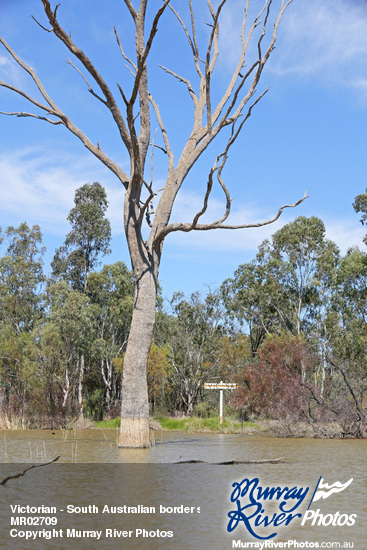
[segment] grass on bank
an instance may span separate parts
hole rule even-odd
[[[242,424],[239,422],[225,417],[221,425],[219,421],[219,416],[208,418],[191,417],[183,418],[160,417],[154,417],[154,421],[159,423],[162,430],[166,430],[190,432],[205,432],[228,433],[242,433]],[[112,428],[118,428],[120,425],[120,418],[116,418],[108,421],[98,421],[94,422],[94,427],[103,429]],[[251,422],[243,422],[243,431],[245,431],[249,428],[256,429],[260,428],[255,423]]]
[[[115,418],[110,420],[102,421],[94,421],[92,427],[97,428],[105,429],[109,429],[110,428],[115,429],[120,427],[120,418]]]
[[[208,432],[231,433],[242,433],[242,424],[239,422],[230,418],[224,418],[221,425],[218,416],[208,418],[191,417],[189,418],[175,418],[159,417],[158,420],[164,430],[176,430],[188,432]],[[243,430],[245,431],[249,428],[258,428],[256,424],[252,422],[243,422]]]

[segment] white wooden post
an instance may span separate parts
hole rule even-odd
[[[223,391],[221,388],[220,393],[220,408],[219,406],[220,414],[220,424],[224,423],[223,422]]]
[[[204,385],[204,389],[218,389],[220,390],[219,401],[219,411],[220,423],[223,423],[223,390],[226,389],[232,390],[237,388],[237,384],[233,383],[225,383],[222,381],[219,383],[205,383]]]

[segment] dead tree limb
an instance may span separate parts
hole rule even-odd
[[[193,460],[179,461],[174,464],[192,464],[194,463],[216,465],[227,465],[248,464],[246,465],[253,464],[269,464],[267,463],[275,464],[279,463],[284,460],[284,457],[280,457],[282,458],[272,459],[254,460],[240,461],[234,460],[219,462],[208,462],[200,460]]]
[[[0,483],[0,485],[4,485],[11,479],[17,479],[25,475],[26,472],[32,469],[41,467],[49,465],[58,461],[60,457],[61,456],[57,456],[56,458],[49,462],[40,464],[35,464],[30,466],[26,468],[21,472],[16,474],[10,475],[3,479]]]

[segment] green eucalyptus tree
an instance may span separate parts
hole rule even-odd
[[[98,265],[101,256],[110,254],[111,227],[106,215],[108,204],[105,188],[97,181],[92,184],[85,184],[75,191],[74,205],[67,218],[71,225],[72,229],[66,236],[64,245],[57,249],[52,264],[52,279],[61,280],[67,281],[71,288],[82,293],[86,293],[89,273]],[[85,373],[85,357],[84,352],[80,355],[79,366],[79,389],[78,387],[80,417],[83,418],[83,385]]]
[[[56,250],[52,265],[52,271],[53,277],[65,280],[76,290],[86,292],[88,274],[99,264],[100,257],[110,253],[111,227],[106,215],[108,204],[105,190],[100,183],[96,182],[92,184],[85,184],[75,191],[74,205],[67,218],[73,228],[66,236],[64,245]]]
[[[33,337],[32,333],[37,323],[43,316],[43,304],[42,290],[45,279],[43,272],[43,255],[45,250],[42,244],[42,236],[40,228],[36,225],[31,228],[23,222],[18,228],[10,226],[0,235],[0,240],[4,248],[0,261],[0,366],[1,386],[0,405],[3,412],[12,404],[12,395],[14,399],[14,407],[24,410],[25,399],[27,390],[27,377],[25,373],[29,350],[32,345]]]
[[[362,225],[366,225],[367,223],[367,188],[365,192],[361,194],[356,196],[353,205],[354,210],[358,213],[361,213],[361,217],[360,221]],[[367,244],[367,234],[364,238],[364,243]]]
[[[333,383],[339,382],[334,391],[337,400],[343,405],[343,394],[347,394],[352,412],[350,429],[353,436],[361,436],[365,435],[367,420],[364,404],[367,386],[367,254],[356,248],[349,250],[340,263],[337,274],[334,297],[334,308],[336,316],[331,327],[332,341],[332,350],[328,357],[328,361],[338,375],[339,380]]]
[[[19,335],[24,331],[31,331],[38,318],[42,315],[42,302],[41,289],[45,279],[43,272],[43,257],[45,249],[42,245],[42,236],[39,226],[35,225],[30,229],[26,223],[22,223],[17,229],[10,225],[3,234],[3,243],[6,247],[0,261],[0,322],[10,324],[15,333]]]
[[[316,217],[299,217],[276,232],[271,239],[263,242],[256,257],[252,262],[239,266],[233,279],[227,280],[222,287],[228,309],[241,323],[248,323],[252,350],[255,355],[266,335],[286,333],[293,335],[307,334],[319,351],[319,362],[314,373],[314,384],[318,387],[322,398],[325,390],[327,365],[326,357],[329,343],[328,324],[337,266],[339,261],[339,251],[336,245],[325,238],[325,228],[322,220]]]
[[[48,319],[60,336],[64,349],[64,354],[66,359],[65,368],[58,376],[58,382],[63,395],[61,410],[65,415],[70,396],[75,394],[75,388],[78,387],[78,416],[80,416],[83,406],[83,396],[82,392],[84,375],[84,361],[92,345],[95,333],[95,317],[93,309],[89,305],[87,296],[83,293],[72,289],[64,280],[51,285],[48,291],[50,308]]]
[[[299,217],[279,230],[272,236],[271,241],[267,240],[260,245],[258,254],[252,262],[239,266],[233,279],[226,281],[222,287],[228,307],[240,320],[249,323],[251,329],[257,329],[262,335],[285,331],[297,335],[308,331],[315,323],[316,312],[321,305],[320,287],[326,284],[330,285],[333,271],[337,265],[339,253],[335,244],[325,238],[325,228],[323,222],[315,217]]]
[[[171,378],[173,387],[177,402],[177,408],[183,410],[188,416],[192,415],[194,407],[203,389],[203,384],[211,377],[215,376],[219,363],[219,344],[222,337],[225,333],[225,313],[218,293],[209,292],[203,300],[198,293],[193,293],[188,300],[180,293],[176,293],[171,302],[173,315],[169,329],[167,344],[170,350],[169,358],[173,367]]]
[[[111,265],[105,265],[101,271],[91,273],[88,278],[87,293],[90,303],[94,309],[96,324],[96,336],[90,351],[94,361],[98,363],[106,394],[105,403],[108,410],[117,401],[120,387],[120,375],[116,374],[115,363],[117,358],[122,357],[126,349],[130,327],[133,308],[134,283],[132,274],[122,261]]]

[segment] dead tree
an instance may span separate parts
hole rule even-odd
[[[256,18],[249,21],[250,0],[244,0],[242,24],[237,64],[220,99],[214,100],[212,84],[219,52],[219,38],[221,17],[225,9],[231,9],[231,0],[222,0],[214,6],[213,0],[207,0],[209,33],[206,49],[200,52],[193,1],[187,0],[188,18],[187,24],[177,10],[181,3],[174,0],[163,0],[159,8],[151,18],[147,14],[148,0],[124,0],[135,31],[135,53],[133,59],[126,55],[117,30],[115,34],[117,45],[133,77],[133,84],[130,94],[127,86],[117,84],[116,93],[112,91],[104,78],[82,49],[73,41],[72,35],[61,26],[58,17],[59,3],[53,8],[49,0],[41,0],[48,23],[36,21],[41,28],[57,37],[71,53],[70,65],[80,73],[89,92],[106,107],[113,119],[130,159],[129,175],[103,151],[98,142],[94,144],[88,137],[54,101],[33,69],[24,62],[1,37],[1,43],[8,53],[36,84],[41,95],[40,101],[10,83],[0,82],[1,86],[26,99],[32,106],[32,112],[1,112],[5,115],[36,118],[52,124],[64,126],[117,177],[125,189],[124,208],[124,227],[135,278],[135,301],[130,333],[123,368],[121,427],[119,444],[123,447],[149,447],[149,416],[146,368],[154,327],[158,275],[164,239],[172,232],[207,231],[217,229],[241,229],[267,225],[279,218],[284,208],[297,206],[303,199],[291,204],[283,205],[271,219],[257,223],[232,225],[227,221],[231,210],[231,196],[222,176],[230,150],[256,105],[266,92],[258,93],[257,88],[264,68],[275,46],[278,28],[284,12],[293,0],[278,0],[278,7],[273,7],[273,0],[265,0]],[[149,91],[148,74],[152,69],[148,58],[160,24],[163,17],[169,17],[179,26],[191,52],[197,88],[183,75],[165,67],[161,68],[186,88],[193,112],[193,126],[181,151],[175,155],[171,146],[172,138],[168,133],[157,101]],[[194,219],[171,223],[170,218],[175,199],[190,171],[204,152],[220,134],[226,134],[226,143],[208,172],[207,187]],[[150,152],[156,147],[163,151],[167,160],[166,180],[153,217],[151,210],[151,203],[157,192],[153,179],[147,183],[146,175]],[[222,190],[224,199],[223,216],[209,223],[202,222],[214,184]],[[156,126],[161,135],[161,145],[155,145],[151,126]],[[256,56],[251,62],[247,59],[250,43]],[[149,228],[149,237],[144,239],[142,232],[145,223]]]

